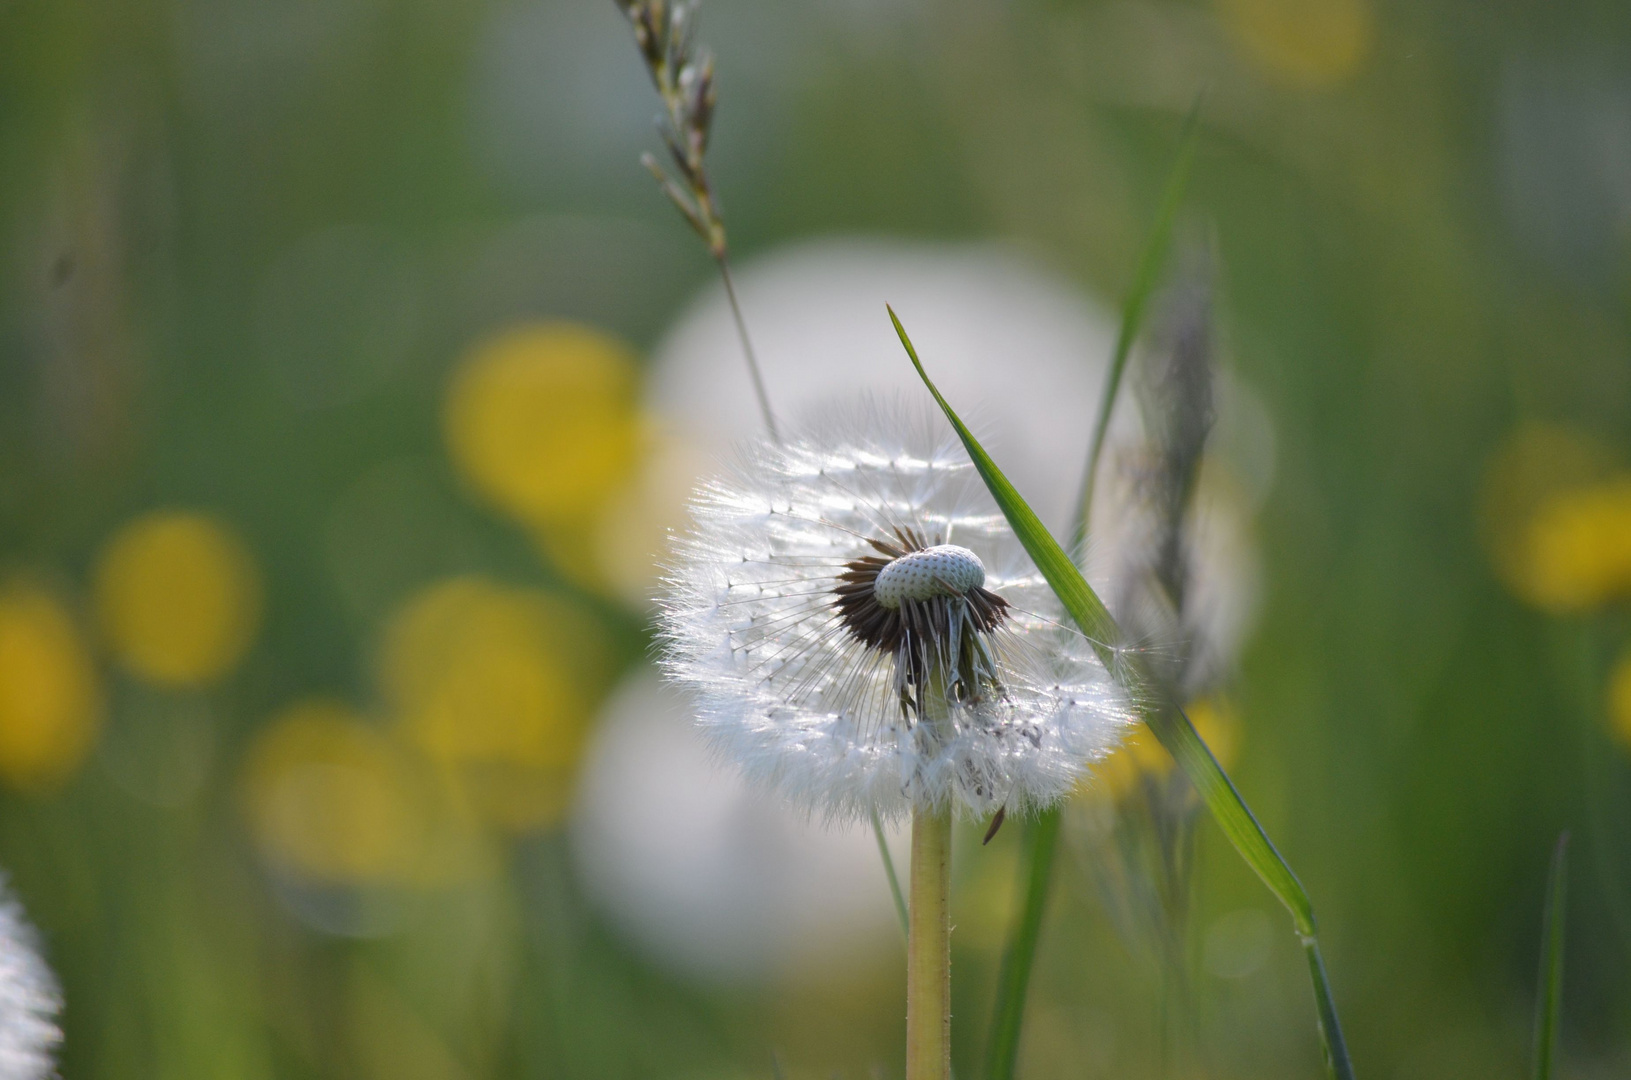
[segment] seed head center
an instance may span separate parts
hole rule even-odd
[[[897,611],[904,600],[925,601],[940,596],[962,596],[983,585],[986,577],[984,565],[974,552],[956,545],[937,545],[908,553],[892,560],[878,572],[874,586],[874,595],[879,606]]]

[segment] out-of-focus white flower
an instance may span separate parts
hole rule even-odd
[[[746,447],[732,470],[704,486],[693,501],[693,527],[677,541],[659,619],[668,673],[697,692],[702,726],[714,744],[750,778],[810,810],[841,821],[920,810],[989,813],[1004,805],[1020,813],[1046,807],[1067,795],[1087,766],[1114,746],[1129,718],[1129,707],[1110,680],[1088,640],[1061,620],[1062,610],[942,421],[867,401],[848,412],[795,431],[782,443],[762,441]]]
[[[941,388],[980,432],[1008,475],[1047,524],[1060,529],[1069,513],[1114,337],[1114,320],[1076,289],[1020,256],[997,247],[840,238],[801,244],[744,265],[736,271],[737,289],[773,405],[786,422],[859,392],[927,400],[887,318],[886,301],[898,312]],[[650,408],[694,444],[717,451],[760,433],[761,423],[723,290],[711,289],[687,312],[654,351]]]
[[[969,418],[1023,495],[1061,539],[1066,536],[1114,336],[1113,319],[1078,290],[1023,257],[996,247],[851,238],[801,243],[740,266],[737,287],[772,401],[784,420],[794,420],[854,390],[919,400],[924,393],[888,323],[884,301],[894,304],[947,397]],[[762,424],[723,289],[713,286],[692,305],[654,351],[648,404],[667,429],[642,483],[602,527],[606,575],[632,603],[646,602],[658,592],[653,566],[682,515],[675,493],[705,473],[708,456],[760,433]],[[1149,645],[1182,647],[1193,659],[1194,681],[1211,682],[1232,670],[1255,617],[1260,574],[1249,521],[1273,484],[1276,450],[1270,414],[1249,386],[1226,369],[1217,373],[1216,419],[1192,513],[1187,558],[1192,586],[1183,624]],[[1090,581],[1121,618],[1115,581],[1143,527],[1136,476],[1148,444],[1138,408],[1124,400],[1112,422],[1096,489],[1093,531],[1083,563]]]
[[[63,1037],[55,1019],[61,1007],[61,995],[55,976],[40,955],[37,935],[22,909],[0,880],[0,1080],[42,1080],[54,1071],[54,1054]]]
[[[574,859],[586,891],[619,930],[665,967],[696,979],[742,983],[780,976],[854,973],[872,958],[887,956],[898,931],[874,837],[867,828],[823,828],[778,799],[750,789],[736,771],[714,760],[693,720],[691,701],[648,671],[633,675],[607,704],[586,754],[571,829]]]

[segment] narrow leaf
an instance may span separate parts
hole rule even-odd
[[[871,815],[871,823],[897,914],[903,938],[909,936],[909,915],[907,905],[886,839],[882,824],[875,810]]]
[[[1171,246],[1171,235],[1188,181],[1196,147],[1202,98],[1197,97],[1181,132],[1176,158],[1166,185],[1151,232],[1141,253],[1129,292],[1124,300],[1117,339],[1093,426],[1088,456],[1072,521],[1071,551],[1079,551],[1087,536],[1087,526],[1098,468],[1114,406],[1129,357],[1143,319],[1144,311],[1158,282]]]
[[[890,308],[889,315],[915,369],[957,433],[982,478],[1033,561],[1110,672],[1123,687],[1144,720],[1181,767],[1231,844],[1287,909],[1307,951],[1319,1010],[1320,1028],[1328,1065],[1337,1080],[1352,1080],[1353,1074],[1317,944],[1314,914],[1308,896],[1171,694],[1136,653],[1122,647],[1122,636],[1112,616],[1068,556],[964,424],[929,377],[897,316]]]
[[[1567,878],[1567,851],[1570,833],[1563,831],[1556,844],[1551,862],[1547,894],[1544,909],[1539,992],[1536,1009],[1533,1077],[1537,1080],[1551,1080],[1561,1014],[1561,1001],[1564,955]]]
[[[1023,904],[1013,937],[1004,953],[998,983],[998,1004],[987,1049],[987,1080],[1005,1080],[1013,1075],[1017,1058],[1027,987],[1037,947],[1062,817],[1060,810],[1055,808],[1040,815],[1027,829],[1024,857],[1027,865],[1026,886]]]
[[[1101,396],[1073,523],[1071,552],[1080,552],[1089,532],[1092,491],[1109,423],[1133,342],[1138,335],[1146,306],[1170,247],[1172,231],[1193,159],[1201,101],[1198,97],[1180,135],[1177,154],[1150,234],[1135,269],[1133,285],[1122,308],[1120,328]],[[1019,920],[1011,933],[1005,951],[988,1048],[987,1080],[1010,1080],[1015,1072],[1028,978],[1034,956],[1062,811],[1057,808],[1043,812],[1023,855],[1022,879],[1025,889]]]

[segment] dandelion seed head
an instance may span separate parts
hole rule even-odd
[[[904,601],[925,602],[939,596],[966,596],[985,583],[985,569],[978,556],[967,548],[949,544],[943,544],[907,553],[891,561],[878,572],[874,586],[875,599],[885,609],[898,610]]]
[[[0,1080],[43,1080],[54,1073],[54,1054],[63,1037],[55,1019],[62,1005],[57,980],[39,953],[37,936],[21,908],[0,881]]]
[[[925,415],[869,401],[846,412],[830,414],[779,443],[761,441],[744,448],[731,469],[701,487],[693,499],[691,528],[677,539],[667,573],[660,618],[666,670],[697,693],[701,725],[717,750],[753,780],[828,818],[897,817],[914,808],[953,809],[975,815],[1036,810],[1066,796],[1087,767],[1115,745],[1131,713],[1086,639],[1070,625],[950,432]]]

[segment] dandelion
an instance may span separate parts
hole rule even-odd
[[[0,881],[0,1080],[41,1080],[54,1073],[54,1054],[63,1036],[54,1019],[61,1008],[61,995],[55,976],[40,955],[37,936],[19,904]]]
[[[676,545],[661,616],[669,673],[698,691],[703,729],[749,776],[813,811],[840,821],[921,812],[987,815],[1000,808],[1031,812],[1062,800],[1085,769],[1115,745],[1129,712],[1086,638],[1061,624],[1052,594],[953,441],[876,407],[810,430],[782,444],[756,443],[731,473],[704,486],[693,501],[694,529]]]
[[[752,444],[730,473],[705,485],[693,499],[693,528],[676,546],[659,617],[669,674],[698,691],[702,729],[748,777],[831,819],[912,816],[908,957],[907,1076],[913,1080],[949,1076],[949,866],[951,817],[1002,810],[1035,811],[1062,800],[1085,768],[1114,745],[1129,716],[1090,642],[1057,619],[1056,602],[953,439],[882,407],[868,406],[779,441]]]

